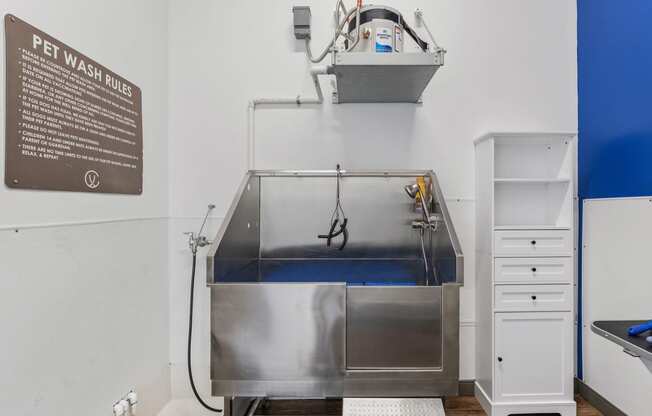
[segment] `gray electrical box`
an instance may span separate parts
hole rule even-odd
[[[293,17],[294,34],[297,39],[305,39],[310,38],[311,12],[309,6],[295,6],[292,8],[294,19]]]

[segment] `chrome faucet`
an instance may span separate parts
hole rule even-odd
[[[203,221],[199,230],[196,234],[193,232],[184,232],[185,235],[188,235],[188,244],[191,251],[193,255],[196,255],[198,248],[204,247],[211,244],[211,241],[207,239],[206,235],[202,235],[203,230],[210,212],[215,208],[215,204],[209,204],[205,215]]]

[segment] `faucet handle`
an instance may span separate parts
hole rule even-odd
[[[194,232],[183,232],[183,234],[188,236],[188,246],[193,254],[196,254],[198,245],[197,238]]]
[[[196,243],[198,247],[204,247],[211,244],[211,241],[206,238],[208,237],[204,236],[198,236],[196,239]]]

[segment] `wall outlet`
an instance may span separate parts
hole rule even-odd
[[[124,396],[113,405],[113,416],[131,416],[136,415],[136,409],[138,402],[138,396],[135,390],[132,390]]]
[[[131,415],[136,415],[136,409],[138,402],[138,397],[137,393],[133,390],[127,394],[126,398],[128,402],[130,407],[130,411]]]

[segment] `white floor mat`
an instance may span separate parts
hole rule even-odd
[[[380,398],[343,398],[343,416],[445,416],[444,408],[441,399],[418,399]]]

